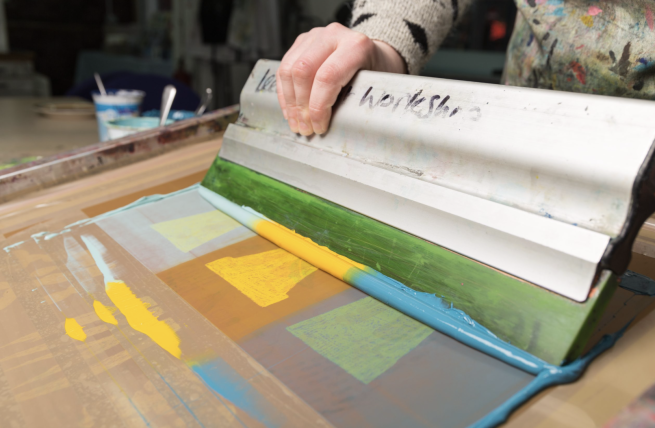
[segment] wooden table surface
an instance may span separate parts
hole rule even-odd
[[[31,194],[22,199],[0,205],[0,243],[6,245],[19,237],[19,231],[62,217],[90,217],[132,202],[141,197],[157,193],[167,193],[181,189],[201,180],[218,151],[221,142],[221,138],[194,145],[138,163]],[[572,384],[550,388],[536,396],[514,414],[506,425],[510,427],[570,427],[581,428],[602,427],[623,408],[655,382],[655,365],[651,364],[655,351],[655,306],[651,305],[627,331],[624,336],[614,347],[603,354],[594,362],[580,380]]]
[[[96,120],[94,116],[78,119],[59,119],[42,116],[35,111],[34,104],[46,102],[59,102],[82,101],[77,98],[56,97],[52,98],[20,97],[0,98],[0,164],[8,162],[13,159],[35,156],[50,156],[62,152],[96,143],[99,139]]]

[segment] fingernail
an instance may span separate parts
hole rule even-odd
[[[312,129],[307,125],[305,121],[301,120],[299,123],[300,133],[304,135],[307,135],[312,133]]]
[[[292,131],[292,132],[297,133],[298,131],[298,121],[294,118],[289,118],[288,121],[290,127]]]
[[[286,121],[287,119],[288,121],[288,117],[286,109],[283,109],[283,115]]]
[[[325,132],[324,130],[318,123],[312,122],[312,126],[314,130],[314,132],[318,135],[322,134]]]

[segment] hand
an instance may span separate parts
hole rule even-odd
[[[366,36],[336,23],[332,23],[326,27],[316,28],[299,36],[283,58],[277,73],[277,93],[280,105],[292,131],[307,136],[314,133],[322,134],[327,131],[332,112],[332,108],[341,90],[352,78],[359,69],[398,73],[405,73],[406,67],[404,60],[392,47],[383,42],[371,40]]]

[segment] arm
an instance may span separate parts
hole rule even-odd
[[[277,90],[279,102],[292,131],[304,135],[321,134],[327,131],[333,106],[340,91],[352,78],[357,71],[362,69],[386,72],[417,74],[445,37],[462,10],[472,0],[357,0],[353,8],[352,30],[335,23],[323,28],[316,28],[299,36],[284,57],[277,73]]]
[[[396,50],[400,56],[404,59],[410,74],[418,74],[427,61],[435,52],[464,11],[473,0],[357,0],[353,8],[353,14],[351,28],[356,31],[364,34],[374,40],[380,40],[385,42]]]

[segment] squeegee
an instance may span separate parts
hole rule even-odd
[[[343,89],[335,105],[329,131],[325,135],[304,137],[290,131],[277,101],[275,75],[279,62],[262,60],[257,63],[241,93],[241,111],[237,122],[227,127],[220,152],[201,185],[236,208],[230,214],[270,240],[296,239],[298,244],[289,251],[312,262],[312,247],[336,261],[324,269],[358,286],[352,275],[370,275],[367,292],[388,286],[400,287],[406,295],[428,295],[439,301],[443,308],[459,311],[468,323],[484,326],[498,339],[556,366],[580,357],[630,260],[632,245],[642,224],[655,209],[655,171],[653,167],[653,143],[655,139],[655,102],[362,71]],[[389,300],[384,302],[427,318],[430,305],[405,309]],[[271,226],[263,233],[258,221]]]

